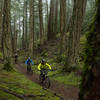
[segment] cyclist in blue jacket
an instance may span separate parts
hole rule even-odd
[[[25,63],[27,66],[27,72],[30,72],[31,70],[31,64],[34,65],[34,63],[30,57],[29,56]]]

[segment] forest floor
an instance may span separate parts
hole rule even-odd
[[[51,85],[50,90],[56,95],[62,99],[60,100],[64,100],[63,97],[66,99],[71,100],[78,100],[78,98],[79,88],[75,86],[68,85],[62,84],[54,80],[51,80]],[[39,80],[39,75],[35,73],[32,74],[34,75],[29,75],[26,73],[26,69],[23,65],[19,64],[17,64],[16,67],[19,71],[25,75],[28,79],[40,85],[39,81],[38,78]]]
[[[44,90],[41,85],[37,84],[38,83],[33,82],[27,78],[24,74],[20,73],[17,69],[14,68],[14,70],[9,72],[2,69],[3,67],[4,66],[0,64],[0,100],[62,100],[57,96],[55,95],[50,91],[48,90]],[[13,67],[15,67],[14,65]],[[67,100],[69,100],[68,98]],[[28,97],[29,96],[31,97]],[[27,96],[27,99],[26,98]]]
[[[72,70],[71,72],[62,72],[63,67],[64,63],[63,60],[61,61],[60,62],[58,58],[59,54],[59,45],[57,41],[53,41],[49,43],[47,43],[40,48],[40,51],[38,47],[35,51],[35,55],[33,59],[35,65],[31,67],[33,68],[34,73],[32,76],[27,74],[26,71],[25,64],[23,64],[26,60],[28,57],[28,51],[26,50],[20,50],[20,52],[18,52],[18,63],[17,65],[14,64],[13,66],[15,70],[15,72],[7,72],[3,70],[1,71],[0,76],[0,88],[3,88],[9,90],[9,89],[19,94],[32,94],[36,95],[36,100],[76,100],[78,99],[79,87],[80,82],[81,78],[81,74],[79,72],[81,69],[83,65],[82,63],[78,66],[76,66],[77,70],[75,71]],[[37,71],[37,66],[41,61],[42,58],[45,58],[48,64],[50,64],[53,70],[48,73],[49,76],[51,81],[51,85],[50,89],[44,90],[39,82],[39,71]],[[4,92],[1,89],[0,92],[0,100],[8,100],[9,97],[9,100],[22,100],[16,97]],[[84,47],[84,38],[85,40],[84,36],[81,40],[82,47]],[[0,69],[4,68],[3,67],[3,64],[0,64]],[[2,53],[0,53],[0,57],[2,60]],[[68,67],[68,65],[65,66]],[[65,56],[64,54],[63,56]],[[16,69],[15,67],[16,66]],[[45,96],[42,96],[43,95]]]
[[[37,66],[41,61],[42,58],[46,59],[47,63],[51,65],[51,66],[54,71],[48,73],[49,76],[51,80],[51,86],[49,90],[53,92],[52,93],[57,95],[58,97],[60,96],[62,98],[66,98],[64,99],[60,99],[63,100],[78,100],[79,86],[81,78],[81,74],[79,73],[81,69],[83,64],[82,63],[78,66],[74,66],[78,69],[75,71],[67,72],[65,73],[61,71],[63,67],[64,63],[63,61],[59,61],[58,56],[59,58],[59,46],[58,41],[53,41],[49,42],[45,44],[39,48],[37,47],[36,51],[35,49],[35,54],[33,60],[35,64],[32,68],[34,72],[35,73],[31,76],[26,73],[26,71],[25,64],[23,64],[28,57],[27,54],[28,56],[28,51],[26,50],[19,52],[19,57],[18,62],[19,60],[19,65],[17,65],[17,69],[23,74],[27,77],[27,79],[31,80],[34,84],[34,82],[39,85],[41,86],[41,83],[40,85],[38,78],[39,80],[39,71],[37,71]],[[82,37],[81,42],[83,48],[84,45],[84,37]],[[65,55],[62,56],[65,57]],[[66,67],[68,67],[67,65]]]

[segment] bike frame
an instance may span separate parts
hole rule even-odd
[[[39,78],[40,78],[40,82],[42,83],[43,87],[49,88],[50,86],[50,80],[47,74],[48,72],[48,70],[44,69],[46,70],[42,70]],[[47,82],[47,80],[48,80],[48,81]],[[46,85],[47,84],[49,85]]]

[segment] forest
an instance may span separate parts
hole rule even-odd
[[[0,100],[100,100],[100,0],[0,0]]]

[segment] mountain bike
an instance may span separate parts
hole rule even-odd
[[[39,77],[39,80],[43,87],[46,88],[50,88],[51,82],[50,84],[50,80],[47,74],[48,72],[48,70],[44,69],[43,70],[42,68],[41,73]]]
[[[27,74],[33,75],[33,71],[31,67],[31,65],[27,65]]]
[[[17,64],[17,59],[15,59],[15,64]]]

